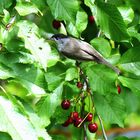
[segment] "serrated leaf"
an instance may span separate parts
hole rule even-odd
[[[92,40],[91,40],[90,44],[91,42],[92,46],[96,47],[94,48],[97,49],[103,56],[108,57],[110,55],[111,51],[111,47],[109,43],[106,39],[99,37],[101,38],[95,38]]]
[[[48,126],[50,122],[50,118],[53,114],[55,111],[57,106],[61,104],[61,98],[63,90],[63,83],[62,83],[53,91],[54,92],[46,95],[48,96],[41,98],[41,99],[37,104],[38,114],[41,118],[42,119],[42,123],[46,126]]]
[[[139,86],[140,84],[140,80],[139,79],[135,79],[129,78],[123,76],[119,76],[118,78],[120,82],[121,82],[123,86],[128,88],[131,89],[132,92],[138,94],[140,94],[140,90]]]
[[[37,137],[36,132],[35,130],[31,124],[26,117],[19,113],[15,107],[15,106],[12,105],[10,101],[1,96],[0,99],[0,116],[1,120],[0,131],[7,132],[11,135],[12,139],[17,140],[23,140],[27,139],[34,140],[38,140],[38,135]]]
[[[88,76],[92,91],[100,94],[103,94],[116,93],[116,91],[115,82],[117,78],[117,74],[110,69],[102,65],[92,65],[92,66],[88,68],[86,74],[87,72],[87,76]]]
[[[65,1],[67,0],[52,0],[54,1],[50,0],[46,0],[52,12],[52,13],[56,19],[70,21],[72,21],[72,23],[75,23],[76,14],[79,8],[79,4],[77,0]]]
[[[28,2],[24,2],[20,3],[22,2],[17,2],[16,6],[15,7],[15,8],[19,14],[19,15],[24,16],[28,15],[32,13],[38,14],[38,11],[41,15],[42,13],[41,12],[34,3]]]
[[[47,63],[50,56],[51,51],[49,43],[48,43],[42,38],[38,37],[39,33],[38,31],[39,31],[38,27],[34,24],[27,21],[21,21],[17,23],[17,25],[19,28],[18,37],[22,38],[23,40],[24,38],[25,46],[31,53],[32,53],[35,58],[38,63],[39,61],[40,66],[44,68],[45,71],[47,67]]]
[[[125,105],[122,98],[117,95],[113,94],[109,94],[105,96],[103,96],[98,94],[94,94],[94,99],[95,107],[97,111],[98,115],[99,114],[103,120],[109,122],[107,123],[117,124],[121,127],[125,126],[124,125],[123,120],[124,122],[125,116]]]
[[[126,26],[120,13],[116,7],[115,5],[112,5],[108,3],[105,3],[97,1],[97,19],[99,23],[101,29],[108,38],[110,38],[115,41],[119,41],[124,40],[129,38],[129,36],[126,29]]]

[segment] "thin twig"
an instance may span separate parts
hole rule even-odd
[[[86,129],[86,124],[84,124],[84,140],[87,140],[86,131],[87,127]]]
[[[103,124],[102,120],[99,114],[97,114],[99,119],[102,130],[103,135],[104,139],[104,140],[108,140],[105,130]]]

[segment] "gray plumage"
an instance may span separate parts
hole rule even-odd
[[[57,43],[57,47],[60,52],[65,56],[72,59],[86,61],[95,61],[95,62],[103,64],[109,67],[114,70],[117,74],[120,74],[120,70],[116,67],[111,64],[104,59],[102,55],[89,44],[87,42],[73,38],[74,37],[69,37],[62,34],[56,34],[51,37],[52,41],[53,40]]]

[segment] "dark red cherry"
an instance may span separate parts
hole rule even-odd
[[[118,94],[122,93],[121,92],[121,88],[118,84],[117,86]]]
[[[94,16],[89,16],[89,21],[91,24],[94,23]]]
[[[90,121],[88,122],[92,121],[93,115],[92,113],[89,113],[86,119],[86,121]]]
[[[62,26],[61,25],[60,21],[56,20],[53,20],[52,24],[55,29],[58,29]]]
[[[84,85],[80,82],[77,82],[77,86],[78,88],[82,88],[83,86]]]
[[[70,101],[66,99],[67,100],[63,100],[61,104],[62,108],[66,110],[69,109],[70,105]]]
[[[72,112],[71,115],[72,119],[75,120],[76,120],[79,116],[78,112]]]
[[[88,126],[88,128],[91,133],[95,133],[98,129],[98,125],[95,123],[89,123]]]
[[[77,118],[74,122],[74,126],[77,127],[79,126],[80,128],[79,124],[84,120],[81,118]]]

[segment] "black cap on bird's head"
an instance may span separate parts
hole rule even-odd
[[[53,40],[57,40],[65,38],[68,38],[68,36],[63,34],[55,34],[50,38]]]

